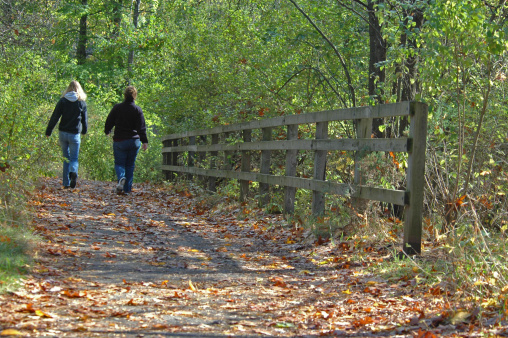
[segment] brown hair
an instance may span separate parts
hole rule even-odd
[[[124,97],[125,101],[133,101],[136,99],[137,95],[137,89],[133,86],[127,86],[124,92]]]

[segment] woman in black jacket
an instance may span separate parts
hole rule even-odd
[[[128,86],[124,92],[124,102],[114,105],[107,118],[105,124],[105,134],[108,136],[114,127],[113,143],[113,147],[115,163],[115,170],[118,182],[116,189],[117,193],[122,194],[127,194],[131,192],[136,158],[140,148],[146,151],[148,144],[144,115],[141,108],[134,103],[137,96],[137,89],[133,86]]]
[[[46,131],[46,137],[51,136],[52,131],[59,120],[59,139],[63,155],[65,158],[63,165],[63,184],[64,188],[75,188],[78,175],[78,161],[80,145],[81,141],[80,134],[86,135],[88,125],[87,116],[87,106],[85,102],[87,96],[78,81],[72,81],[69,85],[58,102],[49,121]]]

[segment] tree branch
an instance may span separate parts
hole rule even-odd
[[[356,103],[355,92],[349,72],[344,60],[341,54],[330,40],[326,36],[317,26],[312,20],[298,5],[294,0],[289,0],[296,8],[309,22],[317,31],[322,37],[332,48],[339,60],[344,70],[345,75],[347,79],[348,85],[350,91],[352,106],[355,107]]]
[[[350,11],[357,15],[370,26],[377,32],[378,37],[381,37],[382,35],[380,31],[370,22],[368,18],[365,17],[360,13],[351,7],[345,4],[340,0],[336,0],[337,3],[345,8]],[[360,1],[354,1],[357,3],[365,7],[365,8],[368,12],[369,9],[367,5]]]
[[[360,13],[351,7],[345,4],[340,0],[336,0],[337,3],[341,6],[347,9],[356,14],[364,21],[368,24],[370,25],[369,20],[366,18]],[[367,6],[365,6],[366,8],[367,10]]]

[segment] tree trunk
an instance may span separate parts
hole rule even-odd
[[[122,13],[123,1],[125,0],[120,0],[116,1],[113,1],[113,6],[112,12],[113,26],[112,37],[117,37],[119,33],[122,17]]]
[[[136,29],[138,28],[139,9],[140,9],[141,0],[136,0],[133,15],[133,24]],[[134,49],[129,50],[128,63],[128,69],[129,77],[128,81],[130,84],[130,74],[131,74],[133,70],[134,58],[135,53]]]
[[[382,87],[376,85],[379,83],[385,83],[385,70],[380,68],[378,64],[385,61],[387,53],[386,48],[386,42],[382,35],[382,27],[379,22],[376,11],[376,5],[383,2],[385,0],[369,0],[367,3],[368,18],[369,24],[369,68],[368,91],[369,95],[375,99],[376,103],[380,104],[383,103],[383,98],[384,92]],[[380,126],[384,124],[383,119],[373,119],[372,132],[375,137],[379,138],[383,137],[383,133],[379,129]]]
[[[87,19],[88,15],[85,14],[80,17],[79,32],[78,43],[76,55],[78,65],[82,65],[85,64],[87,55],[86,51],[87,43]],[[87,6],[89,0],[82,0],[81,3],[83,7]]]
[[[414,52],[410,54],[406,62],[407,71],[403,73],[402,82],[402,86],[401,101],[411,101],[415,99],[416,95],[420,88],[420,83],[418,77],[418,69],[419,53],[415,52],[418,50],[416,38],[408,39],[406,34],[403,34],[401,38],[401,44],[405,45]],[[412,22],[414,22],[414,26],[411,26],[410,31],[413,33],[418,32],[421,28],[424,21],[423,8],[414,7],[404,11],[404,15],[406,18],[410,16],[412,17]]]
[[[408,39],[407,34],[404,33],[401,37],[401,46],[405,46],[407,49],[411,49],[413,52],[409,54],[405,64],[406,71],[402,71],[401,67],[397,67],[401,74],[398,91],[400,94],[400,101],[411,101],[415,100],[416,96],[420,89],[420,82],[418,78],[418,71],[419,53],[416,52],[418,48],[417,45],[416,38]],[[423,9],[416,6],[410,6],[408,9],[404,10],[403,14],[405,18],[412,17],[412,21],[415,25],[409,28],[412,33],[416,32],[420,30],[424,21]],[[400,137],[408,127],[408,118],[406,117],[400,119],[397,132]],[[410,0],[409,2],[414,5],[415,0]]]

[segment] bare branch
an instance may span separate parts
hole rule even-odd
[[[349,71],[341,54],[334,45],[319,28],[312,20],[298,5],[294,0],[289,0],[296,8],[309,22],[317,31],[322,37],[332,48],[339,60],[344,70],[345,76],[346,76],[351,97],[352,105],[354,108],[356,105],[355,91],[354,89]]]

